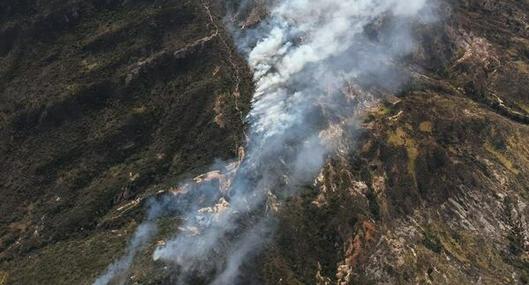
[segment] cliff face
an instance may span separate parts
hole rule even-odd
[[[182,176],[200,173],[217,158],[233,158],[244,141],[242,119],[249,109],[252,92],[250,71],[234,49],[221,21],[223,3],[193,0],[185,1],[24,1],[0,4],[0,192],[0,284],[90,284],[112,260],[120,256],[132,231],[141,220],[144,199],[173,186]],[[263,284],[399,284],[420,283],[445,284],[525,284],[529,282],[529,95],[529,3],[522,1],[446,1],[440,3],[438,21],[414,30],[419,45],[404,66],[411,78],[402,92],[371,109],[365,115],[360,134],[350,141],[352,151],[335,157],[324,166],[315,184],[298,196],[290,198],[280,210],[278,233],[259,258],[246,269]],[[162,265],[151,261],[153,244],[138,254],[127,283],[156,284],[172,282]],[[259,3],[248,9],[243,27],[257,23],[266,12]],[[174,220],[162,218],[160,239],[175,232]]]

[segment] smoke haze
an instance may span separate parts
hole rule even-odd
[[[177,284],[188,284],[191,277],[202,276],[215,285],[240,284],[241,268],[247,258],[258,253],[274,231],[274,213],[285,198],[296,193],[300,186],[312,184],[324,162],[336,152],[347,148],[347,143],[341,143],[354,131],[358,112],[376,101],[378,96],[362,86],[368,85],[395,91],[405,78],[395,65],[399,58],[411,52],[414,47],[410,29],[411,23],[425,15],[426,0],[278,0],[268,8],[269,15],[253,28],[242,30],[233,27],[236,43],[254,72],[255,91],[251,110],[247,118],[249,127],[246,154],[239,162],[224,163],[213,168],[224,180],[224,187],[201,181],[182,183],[181,190],[162,205],[156,203],[150,208],[161,209],[169,206],[178,211],[183,221],[177,234],[153,252],[153,259],[171,264],[178,270]],[[130,244],[125,256],[110,267],[94,284],[106,284],[115,277],[126,272],[138,250],[155,235],[152,217],[139,227]]]

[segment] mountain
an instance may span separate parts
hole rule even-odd
[[[145,218],[149,199],[173,190],[182,181],[206,173],[219,160],[242,159],[254,86],[252,72],[226,24],[226,2],[199,0],[114,1],[104,0],[64,0],[44,1],[25,0],[0,2],[0,262],[0,284],[92,284],[108,265],[125,253],[128,241]],[[383,91],[385,99],[363,111],[357,133],[347,141],[348,151],[332,156],[320,170],[314,183],[306,184],[298,194],[286,198],[274,212],[279,223],[271,240],[243,268],[242,284],[275,284],[529,284],[529,54],[529,1],[437,0],[435,6],[436,20],[411,26],[416,46],[399,67],[408,76],[403,87],[393,94]],[[155,247],[174,235],[182,221],[177,215],[159,218],[156,239],[140,250],[126,275],[112,282],[130,284],[175,284],[173,268],[151,258]],[[254,1],[235,20],[241,29],[250,29],[268,16],[266,1]],[[390,22],[382,19],[365,29],[366,36],[375,43]],[[197,278],[192,284],[207,284],[205,279]]]

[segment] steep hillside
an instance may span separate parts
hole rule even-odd
[[[0,6],[0,158],[0,263],[0,284],[88,284],[119,254],[135,224],[142,217],[141,205],[144,198],[175,183],[180,175],[192,173],[206,167],[218,158],[235,157],[242,142],[243,118],[248,109],[251,92],[250,74],[242,59],[236,54],[219,20],[199,1],[4,1]]]
[[[415,31],[420,46],[408,61],[412,79],[402,93],[370,111],[364,122],[362,136],[350,142],[357,146],[355,150],[328,163],[322,171],[317,184],[304,195],[290,200],[282,212],[283,220],[277,241],[266,255],[263,267],[268,284],[525,284],[529,281],[529,133],[527,104],[529,97],[526,91],[529,80],[529,45],[528,3],[507,1],[448,1],[441,4],[439,21]]]
[[[122,255],[131,235],[143,218],[146,199],[173,188],[181,179],[204,173],[215,160],[238,157],[245,142],[243,117],[249,112],[252,93],[252,74],[223,27],[223,1],[194,0],[126,1],[26,0],[0,2],[0,231],[0,284],[91,284],[111,262]],[[277,211],[279,223],[275,237],[260,254],[245,265],[246,283],[271,284],[529,284],[529,18],[529,1],[438,0],[437,21],[413,27],[418,46],[400,67],[411,78],[397,95],[375,89],[387,97],[379,104],[363,113],[360,131],[350,135],[347,152],[333,157],[325,165],[313,185],[304,185],[301,194],[289,198]],[[173,273],[165,264],[151,259],[154,246],[178,230],[178,218],[160,218],[158,238],[138,254],[128,275],[114,282],[129,284],[174,284]],[[241,28],[251,28],[266,16],[265,1],[255,1],[238,15]],[[382,21],[367,31],[374,42],[378,32],[386,23]]]

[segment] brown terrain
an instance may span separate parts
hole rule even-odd
[[[114,1],[100,0],[60,0],[46,1],[24,0],[0,2],[0,277],[0,284],[90,284],[113,260],[121,256],[131,234],[142,219],[145,199],[172,188],[182,178],[202,174],[214,160],[235,158],[244,142],[244,116],[249,111],[252,92],[251,72],[237,52],[229,34],[223,27],[224,4],[207,0]],[[350,141],[351,151],[328,161],[313,185],[308,185],[300,195],[288,199],[278,210],[279,229],[255,262],[245,268],[261,284],[529,284],[529,1],[445,0],[438,6],[439,20],[413,29],[419,45],[403,66],[412,77],[401,92],[365,112],[360,133]],[[162,265],[151,260],[154,243],[143,250],[135,260],[126,284],[169,284],[171,279]],[[251,27],[267,13],[259,3],[248,11],[242,26]],[[159,241],[175,232],[175,222],[170,218],[159,219]]]

